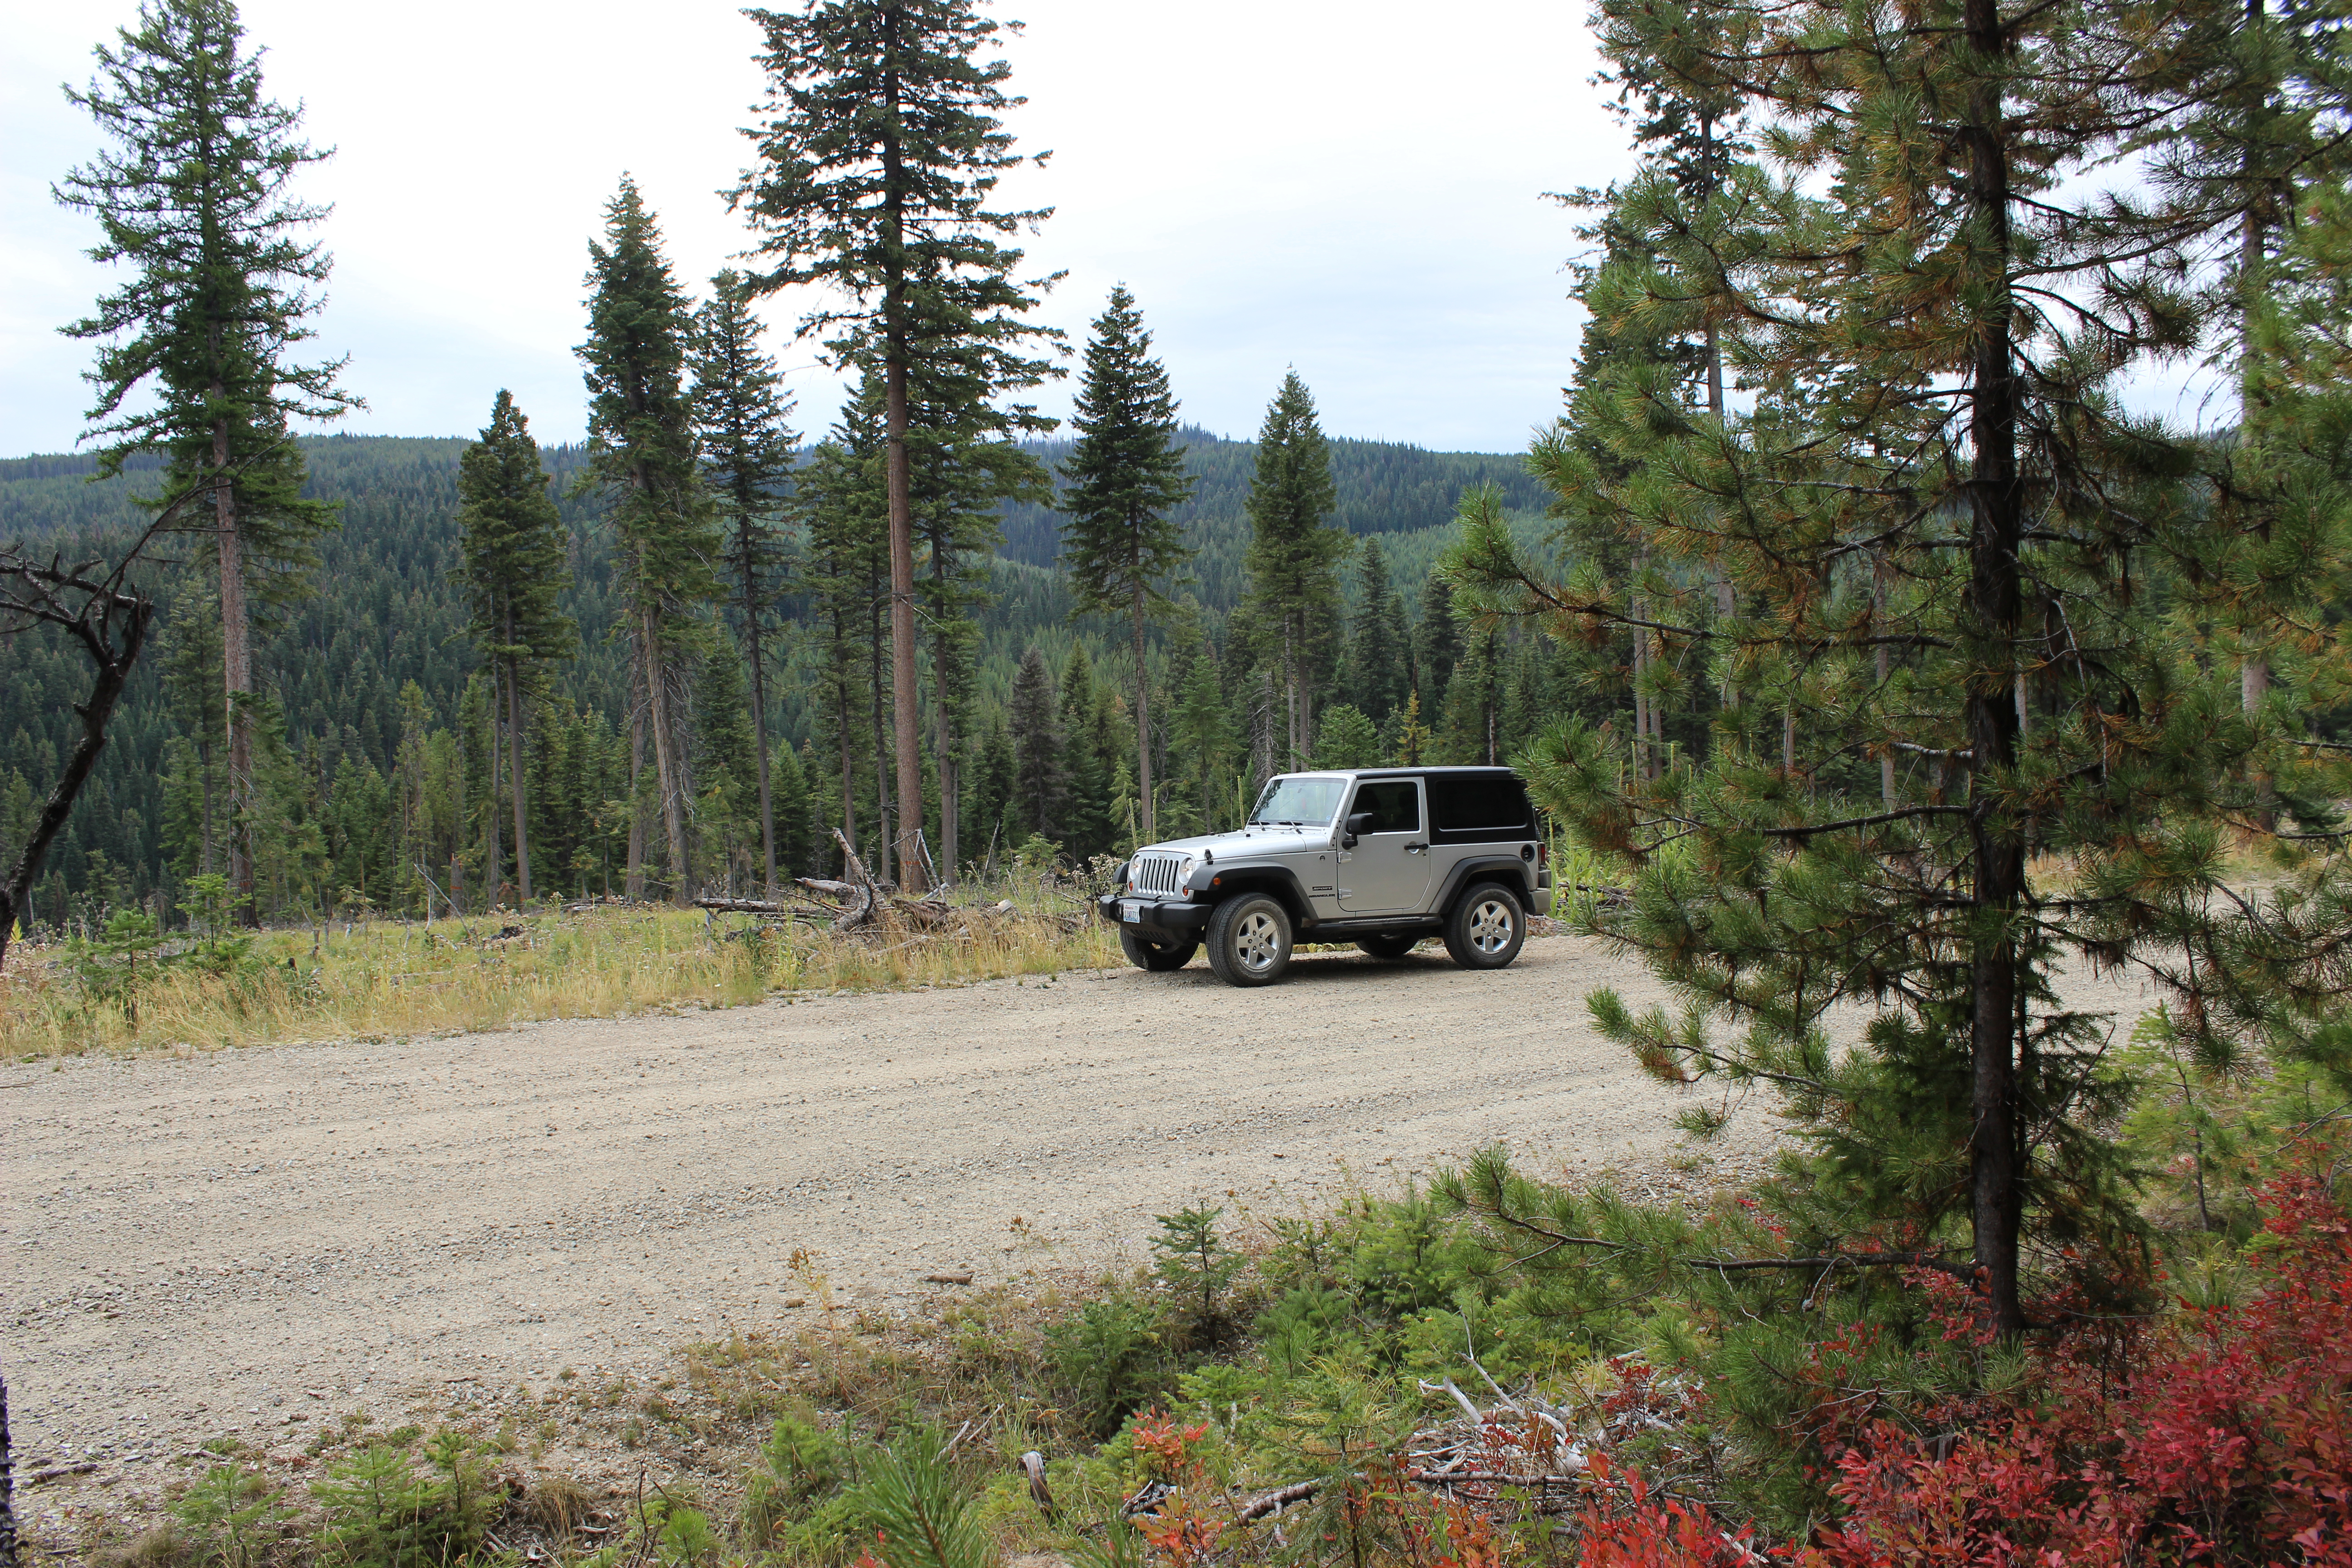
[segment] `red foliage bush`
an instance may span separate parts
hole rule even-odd
[[[2042,1403],[1998,1429],[1964,1436],[1938,1458],[1905,1432],[1885,1424],[1843,1457],[1835,1489],[1850,1516],[1797,1555],[1816,1568],[1874,1568],[1908,1563],[2158,1564],[2323,1563],[2352,1568],[2352,1224],[2310,1181],[2276,1184],[2265,1196],[2267,1289],[2244,1304],[2211,1310],[2184,1310],[2138,1343],[2128,1381],[2117,1389],[2060,1349]]]

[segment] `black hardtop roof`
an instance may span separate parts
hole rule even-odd
[[[1516,770],[1507,766],[1494,765],[1431,765],[1409,767],[1391,767],[1342,770],[1361,777],[1382,776],[1475,775],[1517,777]]]

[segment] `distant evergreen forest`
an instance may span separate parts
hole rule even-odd
[[[321,537],[308,592],[268,608],[257,630],[257,668],[268,700],[261,879],[278,915],[357,908],[412,911],[449,900],[478,907],[480,846],[494,803],[487,752],[488,699],[458,579],[457,465],[467,439],[333,436],[303,440],[310,494],[341,507],[341,527]],[[1056,561],[1060,516],[1045,507],[1008,506],[979,611],[972,777],[961,829],[965,861],[998,860],[1041,833],[1075,858],[1123,847],[1130,784],[1132,659],[1119,625],[1079,616]],[[218,852],[221,764],[205,737],[219,722],[217,610],[194,534],[161,550],[147,582],[162,606],[154,641],[114,720],[104,758],[37,889],[33,912],[47,923],[175,889]],[[1375,590],[1359,560],[1345,570],[1348,616],[1381,671],[1364,672],[1334,651],[1335,696],[1392,743],[1412,703],[1444,752],[1445,687],[1462,651],[1444,604],[1424,602],[1457,499],[1468,486],[1497,486],[1530,541],[1543,533],[1543,492],[1518,458],[1335,438],[1336,523],[1377,542]],[[541,448],[571,542],[566,611],[580,627],[576,655],[550,666],[529,773],[534,880],[570,895],[617,890],[626,815],[628,673],[600,493],[573,494],[585,448]],[[1191,551],[1187,616],[1152,633],[1153,689],[1175,702],[1191,679],[1194,710],[1171,721],[1171,742],[1221,755],[1160,769],[1181,798],[1162,809],[1162,832],[1229,818],[1272,761],[1251,744],[1250,693],[1213,674],[1243,585],[1246,496],[1257,448],[1192,426],[1183,433],[1196,493],[1177,513]],[[839,870],[827,831],[840,820],[840,760],[824,753],[807,605],[788,598],[768,689],[781,849],[794,873]],[[89,675],[77,648],[38,629],[0,642],[0,852],[14,854],[62,756]],[[0,538],[95,558],[144,518],[131,499],[159,482],[156,463],[133,461],[124,478],[93,484],[94,458],[47,455],[0,461]],[[1015,681],[1031,649],[1053,677],[1045,722],[1067,754],[1068,820],[1044,823],[1023,812],[1014,778]],[[1526,736],[1550,678],[1545,644],[1530,637],[1454,725],[1453,749],[1475,761]],[[723,845],[726,873],[748,887],[759,834],[741,800],[747,769],[714,753],[701,816]],[[740,668],[703,682],[697,707],[743,700]],[[706,726],[719,752],[749,745],[745,726],[720,715]],[[852,797],[873,798],[869,759],[853,763]],[[1064,460],[1067,442],[1027,443],[1049,465]],[[716,663],[734,649],[722,631]]]

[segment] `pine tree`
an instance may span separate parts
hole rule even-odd
[[[751,291],[740,275],[730,270],[713,277],[711,297],[696,315],[693,402],[707,481],[724,515],[727,589],[746,662],[757,757],[761,834],[769,897],[774,897],[778,856],[768,732],[766,631],[789,567],[781,520],[788,501],[798,438],[786,423],[793,408],[773,359],[759,348],[760,323],[751,309]]]
[[[1441,712],[1455,663],[1462,654],[1462,634],[1454,612],[1454,584],[1442,573],[1433,573],[1423,587],[1422,616],[1412,635],[1412,689],[1421,713],[1425,716]]]
[[[1108,810],[1114,758],[1105,753],[1098,730],[1099,698],[1092,663],[1084,642],[1074,643],[1059,683],[1059,720],[1066,784],[1065,805],[1061,821],[1063,843],[1074,864],[1080,864],[1108,845],[1114,826]]]
[[[1642,239],[1602,301],[1628,318],[1727,322],[1726,356],[1757,395],[1752,413],[1715,424],[1664,382],[1631,385],[1592,411],[1609,463],[1563,458],[1552,479],[1621,509],[1663,574],[1729,576],[1750,611],[1725,628],[1657,606],[1658,634],[1710,652],[1725,685],[1786,716],[1780,755],[1743,755],[1733,709],[1705,763],[1628,776],[1601,731],[1570,721],[1542,741],[1534,781],[1586,841],[1640,868],[1632,915],[1612,931],[1644,948],[1685,1004],[1681,1020],[1595,998],[1604,1026],[1661,1074],[1780,1083],[1808,1129],[1790,1245],[1825,1252],[1866,1233],[1883,1251],[1941,1260],[1964,1243],[1984,1325],[2013,1336],[2029,1321],[2029,1243],[2093,1300],[2125,1300],[2135,1219],[2102,1124],[2118,1092],[2104,1028],[2057,994],[2063,956],[2139,972],[2173,1003],[2165,1021],[2217,1062],[2257,1037],[2289,1054],[2334,1048],[2296,1017],[2332,1006],[2343,890],[2328,884],[2262,903],[2231,888],[2226,846],[2265,839],[2271,808],[2313,830],[2333,821],[2346,785],[2300,738],[2315,697],[2342,689],[2345,649],[2315,604],[2297,606],[2303,695],[2243,705],[2237,670],[2200,639],[2227,616],[2260,542],[2213,508],[2208,445],[2124,411],[2116,384],[2130,369],[2189,351],[2214,322],[2212,298],[2184,287],[2203,251],[2239,237],[2244,187],[2112,174],[2128,149],[2173,146],[2204,112],[2238,29],[2227,12],[1967,2],[1891,17],[1814,5],[1758,16],[1754,44],[1708,65],[1778,117],[1771,171],[1735,171],[1724,198],[1696,205],[1661,171],[1635,180],[1619,209]],[[1544,616],[1564,642],[1624,621],[1623,603],[1547,581],[1495,521],[1473,530],[1452,564],[1481,619]],[[2341,511],[2306,531],[2306,582],[2332,582],[2348,562]],[[1833,1054],[1822,1023],[1839,1005],[1868,1014],[1862,1049]],[[2060,888],[2035,871],[2035,855],[2069,868]]]
[[[1378,766],[1383,762],[1378,731],[1370,716],[1350,703],[1337,703],[1325,710],[1312,763],[1317,768],[1349,769]]]
[[[1323,522],[1337,505],[1328,450],[1309,392],[1295,371],[1287,372],[1259,433],[1256,466],[1246,504],[1253,532],[1245,557],[1249,584],[1245,603],[1270,633],[1276,652],[1287,743],[1281,766],[1302,766],[1312,742],[1312,698],[1329,658],[1328,633],[1338,606],[1337,564],[1349,549],[1349,536]]]
[[[1183,469],[1183,448],[1177,443],[1177,408],[1163,365],[1150,354],[1151,340],[1126,288],[1115,286],[1104,311],[1094,323],[1072,422],[1080,434],[1061,472],[1067,482],[1060,505],[1070,520],[1063,535],[1063,557],[1078,610],[1127,615],[1137,673],[1137,781],[1144,840],[1156,839],[1146,627],[1153,609],[1168,605],[1163,584],[1181,569],[1188,554],[1180,527],[1167,513],[1191,497],[1192,483]]]
[[[1033,647],[1024,653],[1013,686],[1007,716],[1014,761],[1013,823],[1023,837],[1041,836],[1051,840],[1063,832],[1067,797],[1062,731],[1057,712],[1054,680],[1041,652]]]
[[[1408,651],[1400,634],[1404,624],[1402,599],[1391,585],[1388,561],[1375,536],[1365,540],[1359,563],[1360,606],[1352,623],[1347,686],[1355,704],[1378,728],[1405,701],[1408,686]]]
[[[526,786],[524,700],[542,694],[542,664],[570,656],[576,639],[575,623],[559,605],[569,584],[569,537],[557,511],[539,448],[509,393],[501,389],[494,401],[491,421],[460,459],[458,485],[463,576],[468,591],[474,636],[494,673],[494,706],[503,706],[509,739],[517,887],[525,903],[532,898]],[[494,888],[500,875],[494,825],[485,876]]]
[[[650,737],[674,902],[689,907],[694,895],[690,824],[693,791],[688,763],[688,682],[698,643],[695,617],[718,594],[712,564],[722,553],[698,466],[690,401],[683,379],[691,324],[688,304],[661,254],[658,226],[627,177],[606,209],[604,242],[591,242],[590,337],[579,349],[590,394],[590,475],[613,497],[610,516],[616,541],[616,584],[627,605],[638,715],[632,724],[632,794],[643,736]],[[628,894],[642,897],[641,840],[632,834]]]
[[[250,595],[266,603],[292,597],[316,559],[311,542],[335,521],[332,507],[302,497],[306,465],[289,437],[291,419],[331,420],[362,405],[337,384],[344,361],[295,365],[288,352],[308,338],[331,258],[299,235],[329,214],[289,194],[302,169],[329,156],[298,138],[301,114],[264,97],[258,50],[245,51],[239,15],[230,0],[143,0],[137,26],[96,51],[100,73],[86,91],[67,90],[117,145],[68,175],[53,194],[61,204],[95,214],[104,233],[91,258],[134,268],[137,277],[64,331],[102,343],[89,380],[99,393],[87,437],[101,438],[101,474],[119,473],[132,455],[160,451],[166,458],[162,496],[209,488],[211,520],[203,537],[218,574],[228,747],[229,880],[240,918],[255,920],[255,731]]]
[[[1022,254],[995,238],[1051,215],[992,209],[987,204],[1003,172],[1021,162],[996,115],[1016,103],[1001,91],[1010,66],[974,58],[998,30],[971,0],[821,0],[801,12],[751,10],[765,38],[760,60],[770,79],[761,124],[749,130],[761,161],[730,197],[761,237],[758,255],[771,264],[755,283],[763,291],[817,283],[834,298],[803,318],[802,335],[824,334],[837,363],[869,355],[882,370],[898,835],[898,858],[908,886],[922,890],[913,843],[922,799],[917,678],[914,521],[908,449],[912,383],[924,362],[952,354],[976,392],[967,405],[990,410],[997,395],[1033,387],[1059,368],[1024,351],[1055,332],[1023,321],[1050,280],[1018,279]],[[998,430],[1033,428],[1045,422],[1019,406],[996,415]]]

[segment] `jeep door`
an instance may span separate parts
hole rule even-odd
[[[1421,782],[1417,778],[1365,780],[1360,783],[1340,820],[1362,812],[1374,819],[1352,849],[1342,848],[1338,868],[1339,902],[1343,914],[1353,915],[1419,912],[1427,895],[1432,874]]]

